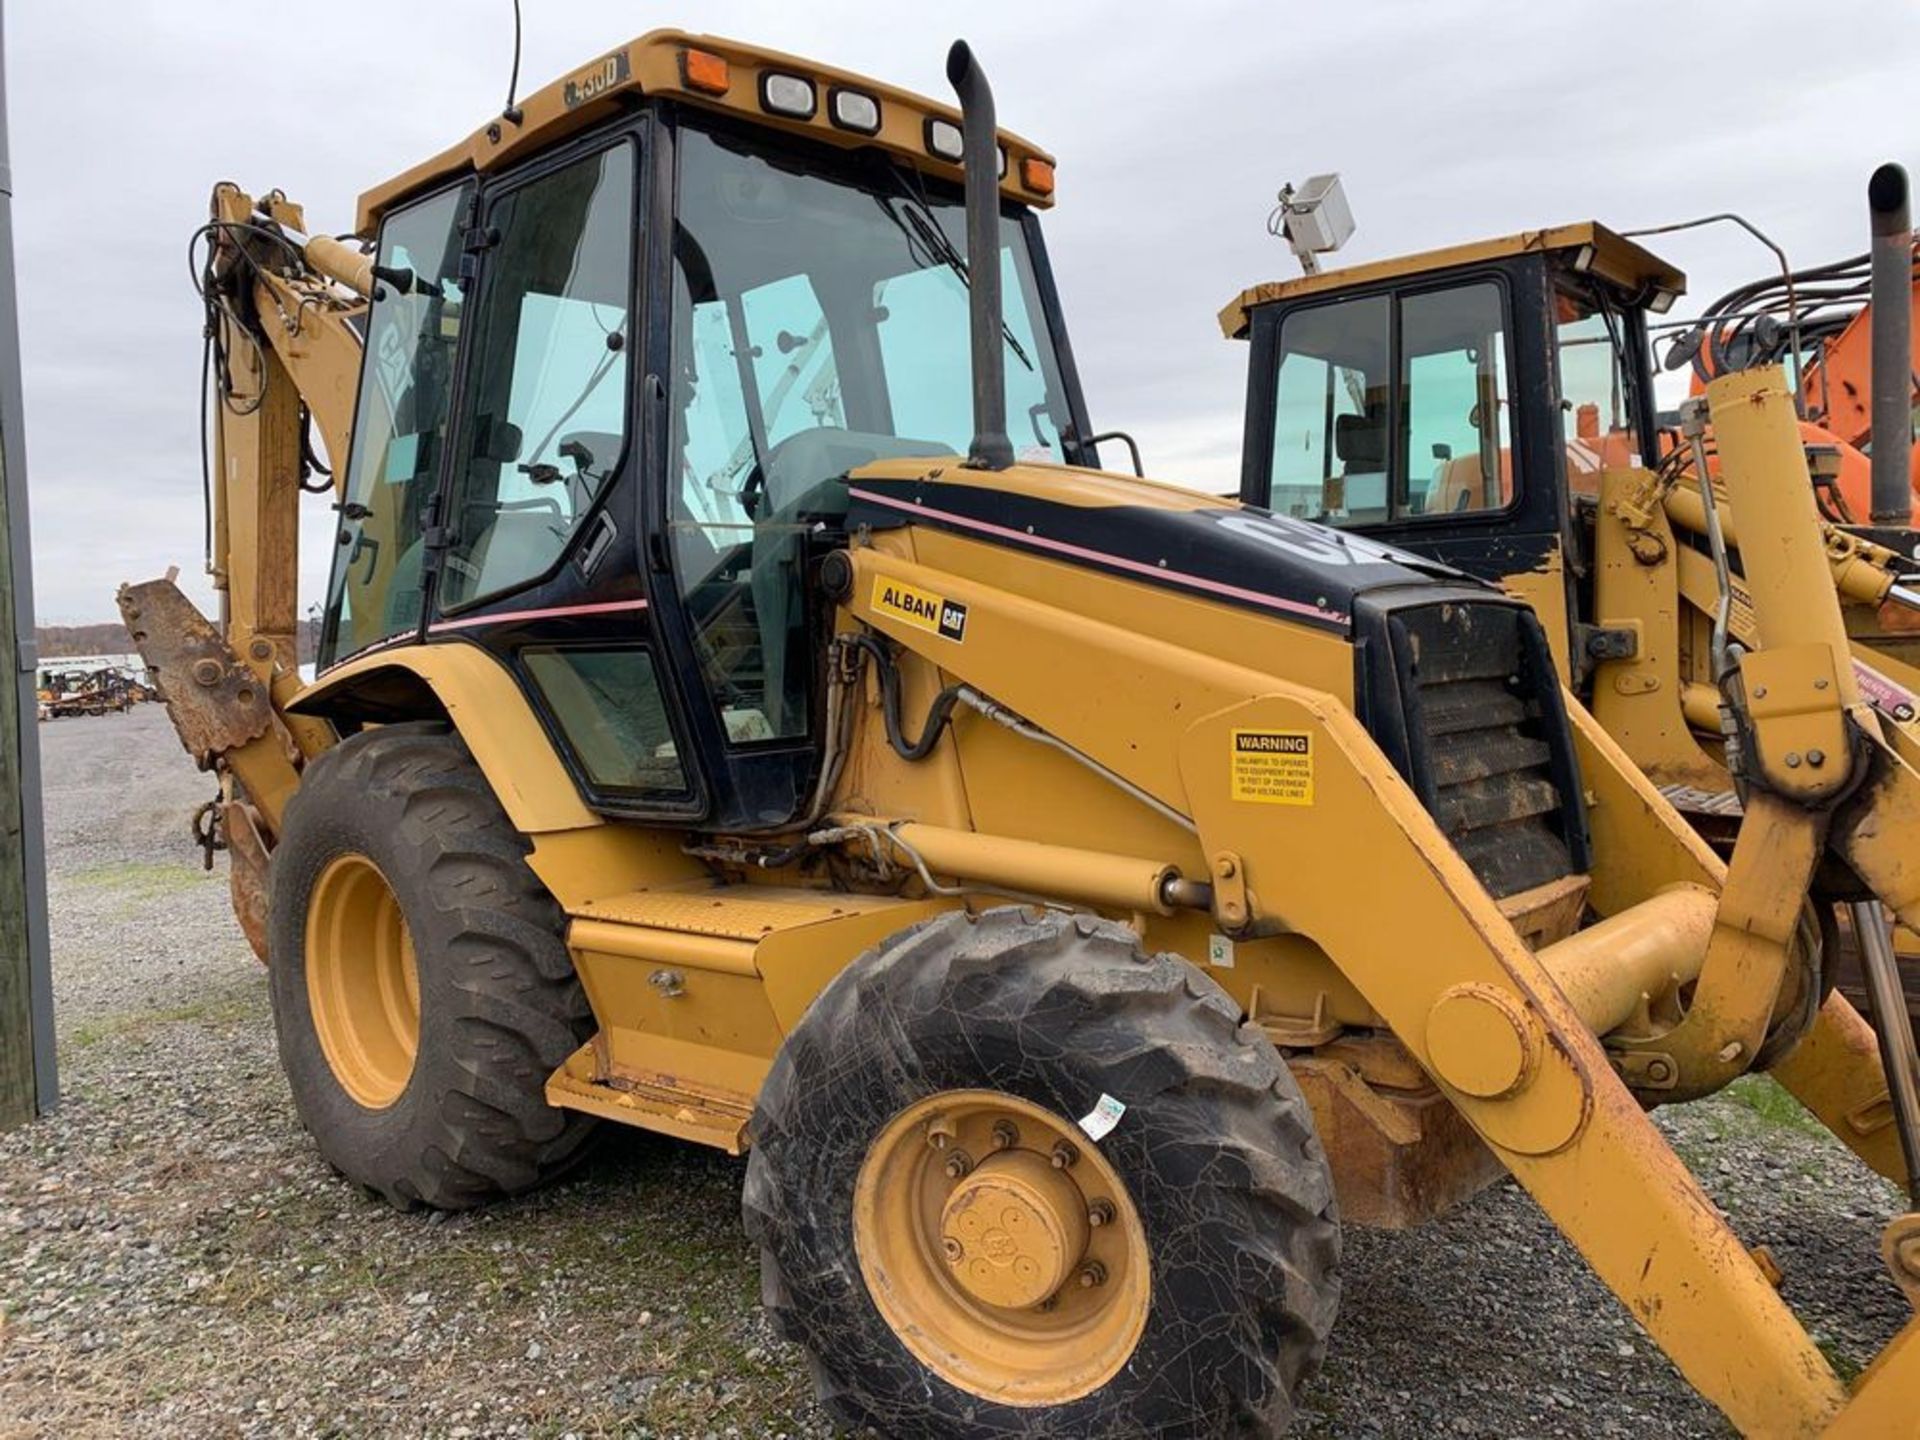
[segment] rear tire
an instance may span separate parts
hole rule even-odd
[[[779,1331],[806,1348],[822,1403],[843,1423],[894,1437],[1279,1436],[1292,1421],[1296,1388],[1319,1367],[1338,1305],[1340,1240],[1330,1173],[1302,1094],[1273,1046],[1214,982],[1175,955],[1146,956],[1128,928],[1093,918],[1004,908],[976,918],[955,912],[905,932],[855,961],[817,999],[786,1041],[758,1101],[743,1201],[746,1229],[762,1250],[763,1300]],[[1076,1184],[1118,1178],[1123,1223],[1138,1224],[1149,1290],[1143,1315],[1108,1368],[1088,1371],[1071,1343],[1062,1348],[1059,1380],[1026,1347],[1054,1343],[1075,1284],[1123,1290],[1121,1273],[1088,1278],[1079,1259],[1053,1301],[988,1302],[962,1275],[983,1249],[1012,1265],[1013,1241],[980,1230],[971,1198],[940,1189],[971,1123],[961,1189],[1026,1146],[1043,1156],[1069,1134]],[[875,1224],[903,1211],[876,1206],[873,1195],[921,1194],[927,1188],[954,1228]],[[1046,1271],[1070,1205],[1033,1224],[1030,1211],[1004,1221],[1046,1242],[1026,1249]],[[1125,1103],[1117,1125],[1096,1142],[1074,1124],[1106,1095]],[[1055,1184],[1030,1158],[1009,1184],[1036,1195]],[[918,1234],[933,1263],[899,1268],[900,1236]],[[900,1327],[882,1313],[906,1307],[929,1323]],[[966,1118],[1000,1098],[1007,1118]],[[1113,1338],[1095,1316],[1079,1334]],[[913,1151],[945,1158],[915,1171]]]
[[[287,809],[270,867],[269,978],[280,1054],[297,1110],[325,1158],[344,1175],[401,1208],[462,1209],[539,1186],[574,1163],[595,1126],[592,1118],[546,1104],[545,1080],[594,1031],[593,1020],[562,937],[565,917],[526,864],[528,841],[514,829],[462,743],[442,724],[384,726],[349,738],[311,763]]]

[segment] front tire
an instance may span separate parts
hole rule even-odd
[[[546,1104],[545,1080],[593,1031],[592,1017],[562,938],[564,916],[526,864],[527,841],[511,824],[463,745],[443,724],[385,726],[350,737],[309,765],[288,808],[270,867],[269,977],[280,1055],[300,1117],[331,1165],[396,1206],[460,1209],[533,1188],[571,1166],[594,1128],[592,1118]]]
[[[743,1203],[747,1231],[761,1247],[764,1302],[781,1332],[807,1349],[822,1400],[840,1421],[894,1437],[1279,1436],[1291,1422],[1296,1388],[1318,1368],[1338,1304],[1339,1233],[1330,1174],[1299,1088],[1269,1041],[1213,982],[1177,956],[1145,956],[1130,929],[1089,917],[1011,909],[939,917],[857,959],[818,998],[785,1043],[758,1101]],[[1125,1105],[1109,1134],[1082,1129],[1105,1099]]]

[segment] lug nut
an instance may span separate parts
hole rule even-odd
[[[1003,1119],[995,1123],[992,1134],[992,1142],[996,1150],[1004,1150],[1012,1148],[1018,1144],[1019,1132],[1011,1122]]]
[[[1099,1198],[1090,1203],[1087,1216],[1089,1227],[1098,1228],[1111,1223],[1115,1215],[1114,1207],[1110,1201],[1104,1198]]]
[[[947,1258],[950,1263],[959,1263],[963,1257],[964,1253],[963,1247],[960,1241],[951,1237],[947,1237],[942,1244]]]
[[[1067,1169],[1074,1165],[1078,1158],[1077,1149],[1069,1142],[1064,1139],[1056,1142],[1051,1151],[1050,1162],[1054,1169]]]
[[[1104,1284],[1107,1278],[1106,1267],[1100,1261],[1090,1261],[1081,1269],[1078,1279],[1079,1286],[1084,1289],[1094,1288]]]
[[[948,1159],[945,1166],[945,1172],[949,1178],[957,1180],[967,1175],[973,1167],[973,1162],[965,1152],[956,1150]]]

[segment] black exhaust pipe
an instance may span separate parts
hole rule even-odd
[[[966,464],[973,468],[1000,470],[1011,466],[1014,456],[1006,425],[1001,268],[999,261],[999,157],[994,99],[987,81],[965,40],[955,40],[948,54],[946,70],[962,109],[974,434]]]
[[[1912,328],[1912,228],[1908,176],[1902,165],[1885,163],[1870,178],[1868,194],[1872,223],[1871,276],[1871,452],[1870,510],[1872,524],[1908,527],[1912,522],[1911,469],[1913,398]]]

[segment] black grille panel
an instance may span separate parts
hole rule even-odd
[[[1373,722],[1385,748],[1465,861],[1495,898],[1510,895],[1585,869],[1587,861],[1584,817],[1560,687],[1542,634],[1530,611],[1508,603],[1464,600],[1394,606],[1383,617],[1392,677],[1375,672]]]

